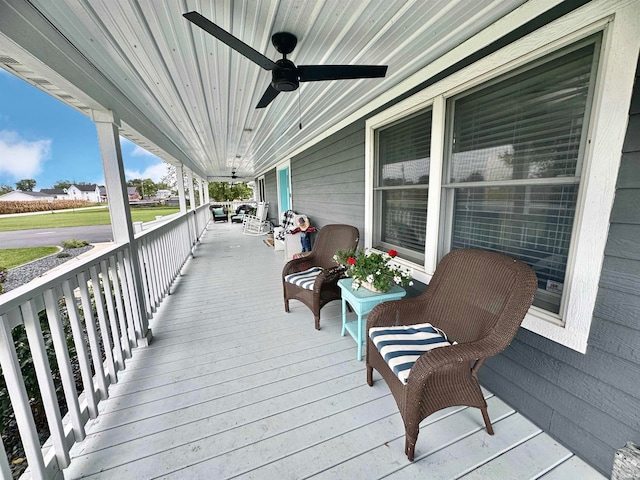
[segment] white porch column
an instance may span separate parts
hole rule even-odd
[[[194,200],[195,196],[194,194],[193,175],[192,171],[190,169],[186,169],[187,184],[188,190],[189,206],[189,210],[195,210],[195,204]]]
[[[188,243],[193,247],[193,236],[191,224],[193,223],[187,215],[186,199],[185,188],[185,176],[184,169],[182,164],[178,165],[180,166],[176,166],[176,176],[177,186],[179,197],[179,202],[180,212],[182,215],[187,217],[187,227],[185,230],[185,234],[187,238]]]
[[[199,201],[200,199],[199,205],[201,206],[205,204],[204,192],[203,187],[203,179],[198,177]]]
[[[209,183],[207,180],[203,180],[204,184],[205,199],[205,203],[208,204],[210,203],[210,199],[209,190],[208,185],[209,187]]]
[[[188,214],[190,229],[190,235],[192,247],[196,247],[195,246],[198,240],[198,229],[196,211],[195,198],[193,176],[193,172],[187,168],[186,173],[189,203],[189,216]],[[193,254],[193,248],[192,250],[192,256]]]
[[[133,305],[134,322],[136,326],[138,343],[147,346],[152,338],[151,331],[148,326],[148,319],[145,305],[140,264],[134,237],[134,233],[130,211],[119,137],[119,120],[111,111],[91,111],[91,117],[96,125],[98,141],[102,159],[108,203],[114,239],[115,243],[127,243],[129,247],[129,262],[134,281],[135,297],[135,305]]]
[[[176,166],[176,180],[179,198],[179,202],[180,212],[185,215],[186,212],[186,200],[184,182],[184,173],[183,168],[181,163],[179,166]]]

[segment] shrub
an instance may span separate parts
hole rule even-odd
[[[70,239],[71,240],[66,240],[61,243],[62,247],[66,249],[80,248],[88,245],[88,241],[84,240]]]
[[[61,252],[57,254],[57,258],[66,258],[72,256],[67,252]]]

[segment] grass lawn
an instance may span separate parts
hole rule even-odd
[[[107,206],[103,209],[81,210],[73,212],[45,213],[36,215],[29,215],[4,218],[0,218],[0,231],[24,230],[63,227],[97,225],[106,225],[111,223]],[[154,220],[156,216],[160,215],[164,216],[179,212],[179,207],[148,207],[146,208],[137,208],[131,209],[132,221],[140,221],[144,222]]]
[[[0,249],[0,267],[4,267],[8,269],[55,253],[60,250],[56,247],[46,246],[44,247],[22,248]]]

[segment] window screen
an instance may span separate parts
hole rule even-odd
[[[445,184],[450,210],[450,249],[468,247],[502,252],[528,263],[536,271],[539,289],[534,304],[555,313],[559,311],[578,193],[582,151],[584,147],[592,81],[595,43],[590,43],[512,77],[450,101],[450,143]]]
[[[420,263],[424,263],[424,254],[430,158],[431,130],[431,109],[376,131],[377,151],[376,176],[374,191],[374,211],[376,223],[375,247],[382,249],[394,248],[399,252],[399,256]]]

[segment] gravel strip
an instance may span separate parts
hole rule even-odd
[[[64,249],[57,253],[11,269],[8,272],[7,278],[2,285],[3,292],[9,291],[27,283],[54,268],[93,248],[93,245],[86,245],[88,246],[78,248]],[[69,257],[58,257],[62,253],[68,253]]]

